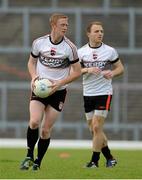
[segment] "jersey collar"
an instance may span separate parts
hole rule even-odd
[[[89,42],[88,45],[90,48],[96,49],[101,47],[102,45],[104,43],[101,43],[101,45],[96,47],[94,47],[90,46]]]
[[[52,44],[57,45],[61,43],[63,41],[64,37],[61,39],[62,40],[57,43],[52,42],[51,37],[50,35],[49,38],[49,39]]]

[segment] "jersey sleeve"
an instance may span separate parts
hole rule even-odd
[[[69,59],[71,64],[73,64],[79,61],[77,50],[76,46],[75,46],[73,43],[70,47]]]
[[[31,54],[34,58],[38,58],[39,56],[39,45],[38,40],[35,40],[32,45]]]
[[[115,50],[117,49],[112,48],[112,52],[110,61],[112,62],[110,63],[114,63],[118,61],[119,60],[119,56],[117,51]]]
[[[79,62],[81,62],[81,56],[80,49],[78,49],[78,54]]]
[[[75,63],[79,61],[78,57],[77,48],[74,44],[75,43],[72,43],[69,39],[65,37],[65,39],[64,39],[66,43],[68,46],[68,51],[69,55],[68,53],[68,58],[71,64]]]

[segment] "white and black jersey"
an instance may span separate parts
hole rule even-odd
[[[118,54],[116,50],[114,48],[102,43],[100,47],[94,48],[90,47],[89,44],[87,44],[82,47],[78,50],[78,54],[82,67],[86,68],[93,67],[98,67],[102,70],[106,70],[111,69],[111,65],[119,60]],[[83,92],[84,96],[92,96],[105,95],[109,95],[113,93],[112,91],[112,87],[111,80],[105,79],[102,74],[98,75],[86,73],[84,73],[83,76]]]
[[[33,42],[31,54],[34,58],[38,58],[37,65],[37,73],[40,77],[45,78],[47,78],[51,80],[58,80],[66,78],[69,74],[70,69],[70,65],[79,61],[77,53],[77,49],[75,45],[66,37],[63,37],[63,38],[60,42],[56,44],[51,41],[51,39],[50,35],[46,35],[37,39]]]

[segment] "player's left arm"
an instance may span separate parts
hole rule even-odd
[[[66,84],[68,84],[75,80],[79,77],[81,76],[81,66],[79,62],[79,61],[75,63],[73,63],[71,64],[70,71],[69,75],[64,79],[62,79],[60,83],[62,84],[62,86]]]
[[[120,59],[119,60],[112,64],[112,70],[105,70],[100,73],[102,74],[104,78],[108,79],[112,79],[112,78],[120,75],[123,74],[124,70],[124,67]]]
[[[70,41],[68,41],[68,46],[69,44],[68,48],[69,46],[68,52],[69,50],[68,58],[70,62],[70,71],[67,77],[63,79],[60,81],[59,81],[61,84],[63,86],[70,83],[75,80],[79,77],[80,77],[82,73],[81,72],[81,66],[79,60],[77,49],[75,45]]]
[[[124,70],[124,67],[120,59],[116,62],[114,64],[113,62],[112,76],[115,77],[120,75],[123,74]]]
[[[73,64],[71,64],[70,71],[69,75],[65,78],[57,81],[54,81],[51,87],[52,87],[52,92],[51,92],[52,94],[62,86],[63,86],[70,83],[75,80],[80,76],[81,76],[81,66],[79,62],[79,61]]]

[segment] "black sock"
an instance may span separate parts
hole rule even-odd
[[[102,151],[103,154],[106,159],[106,160],[113,159],[113,155],[112,157],[110,150],[108,146],[104,146],[106,147],[103,147],[101,151]]]
[[[91,161],[97,164],[98,164],[98,162],[100,158],[100,152],[93,152],[92,156]]]
[[[32,129],[29,127],[28,126],[27,135],[27,146],[28,148],[27,157],[31,157],[33,160],[34,156],[34,148],[36,143],[38,139],[38,128],[36,129]]]
[[[40,166],[42,160],[47,150],[50,143],[50,138],[48,139],[42,139],[40,138],[38,142],[38,154],[36,159],[35,162],[37,164]]]

